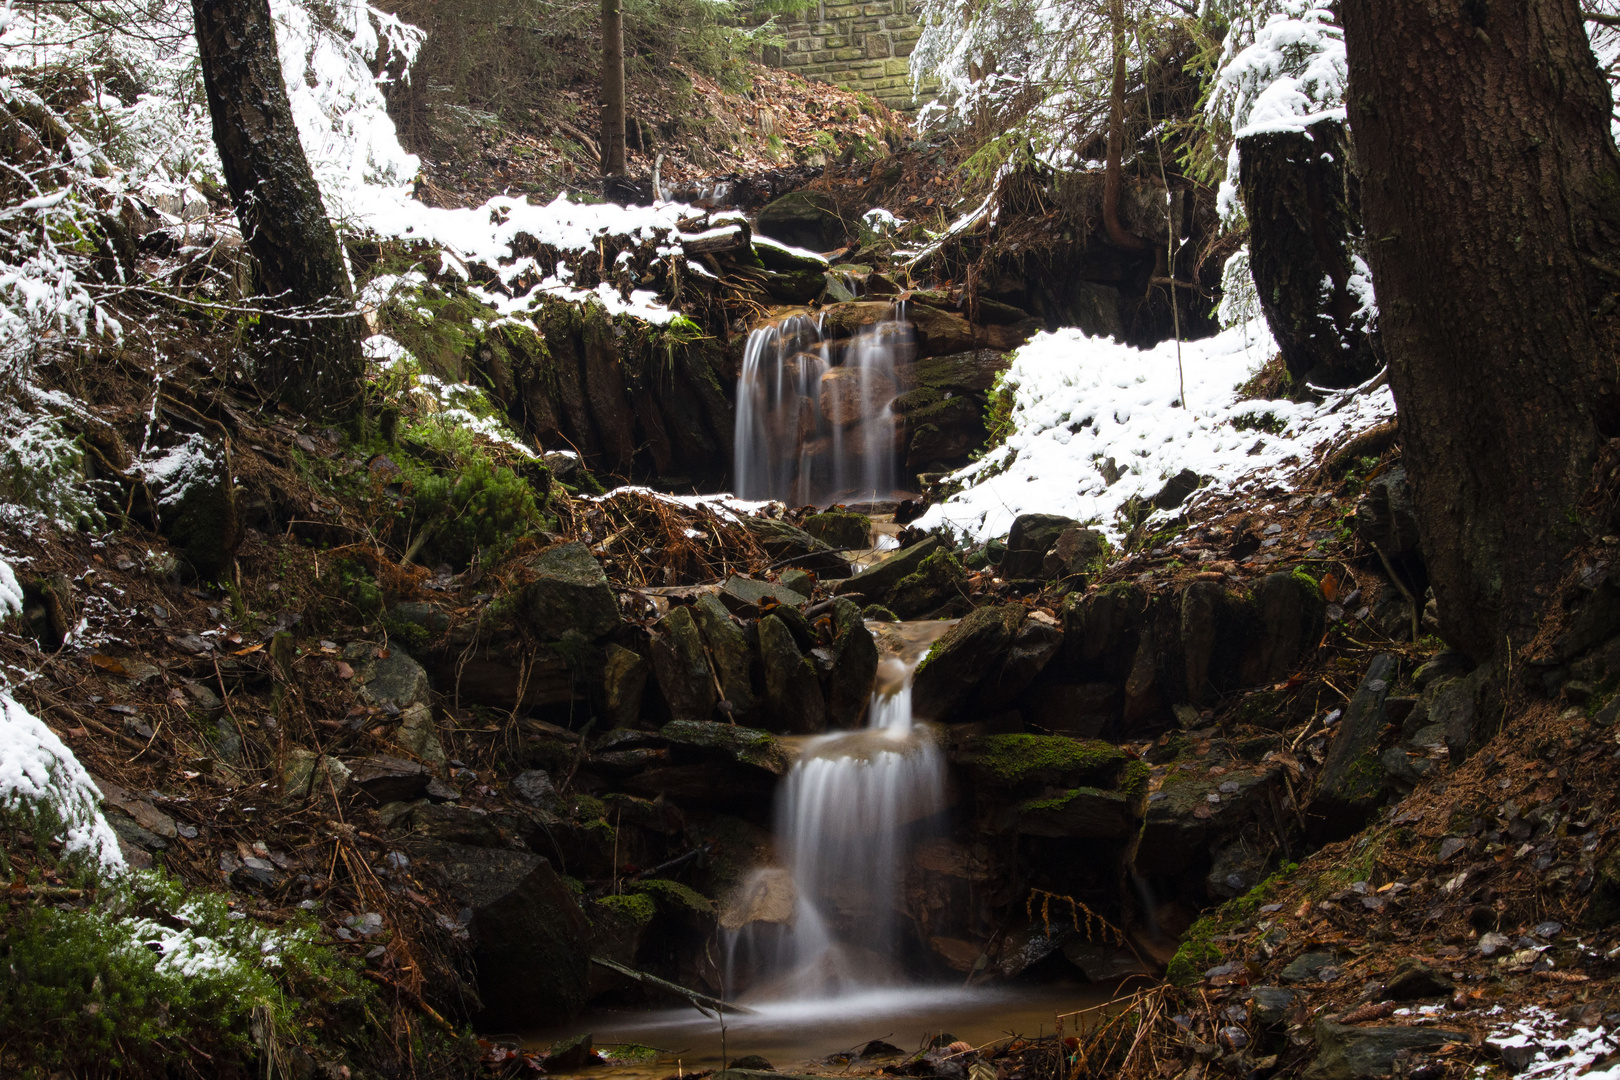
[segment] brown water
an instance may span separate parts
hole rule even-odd
[[[1054,1032],[1059,1014],[1066,1014],[1064,1029],[1072,1033],[1084,1018],[1072,1015],[1084,1009],[1097,1016],[1100,1007],[1144,984],[1137,980],[1127,983],[1050,984],[1037,986],[977,988],[913,988],[863,991],[830,999],[756,1003],[760,1015],[727,1015],[724,1053],[727,1062],[750,1054],[762,1055],[780,1072],[808,1070],[829,1057],[857,1049],[878,1038],[908,1052],[923,1047],[943,1032],[979,1047],[1015,1035],[1030,1037]],[[690,1008],[663,1011],[601,1011],[585,1015],[566,1032],[536,1032],[526,1041],[532,1049],[543,1049],[558,1038],[588,1030],[609,1064],[576,1074],[581,1077],[651,1080],[722,1066],[722,1038],[718,1022]],[[656,1048],[652,1056],[635,1056],[631,1046]]]

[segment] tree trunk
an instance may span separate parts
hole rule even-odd
[[[622,0],[602,0],[602,169],[605,176],[621,176],[625,174],[625,140],[626,124],[625,111]]]
[[[1598,439],[1600,398],[1614,401],[1612,327],[1594,325],[1593,306],[1615,283],[1594,272],[1594,261],[1612,265],[1620,228],[1615,218],[1620,165],[1609,131],[1610,96],[1590,50],[1576,0],[1342,0],[1350,76],[1348,108],[1362,180],[1361,203],[1408,474],[1414,488],[1424,555],[1438,599],[1443,637],[1478,660],[1503,657],[1531,636],[1538,613],[1577,538],[1571,515],[1589,478]]]
[[[1296,379],[1327,387],[1352,387],[1373,376],[1379,365],[1358,296],[1351,291],[1352,243],[1360,241],[1361,225],[1344,124],[1324,119],[1303,132],[1278,132],[1249,136],[1239,141],[1239,183],[1250,228],[1250,263],[1261,306],[1289,373]]]
[[[1109,243],[1130,250],[1145,250],[1146,242],[1125,227],[1120,216],[1119,206],[1123,182],[1122,167],[1127,59],[1126,21],[1123,0],[1110,0],[1109,8],[1112,54],[1112,74],[1109,122],[1107,137],[1103,202],[1103,223]]]
[[[349,415],[360,405],[364,324],[354,309],[352,289],[340,248],[298,136],[282,76],[268,0],[192,0],[204,83],[217,147],[244,237],[257,265],[260,289],[281,310],[295,309],[314,318],[265,317],[260,326],[263,349],[254,368],[261,386],[296,409],[328,416]]]

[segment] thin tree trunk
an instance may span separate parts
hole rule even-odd
[[[622,0],[602,0],[602,168],[605,176],[621,176],[625,174],[625,152],[626,130],[622,13]]]
[[[1620,234],[1615,195],[1620,189],[1620,165],[1609,131],[1610,96],[1590,50],[1576,0],[1342,0],[1350,76],[1348,108],[1362,180],[1362,210],[1408,474],[1414,486],[1423,550],[1438,601],[1443,637],[1479,660],[1501,659],[1531,636],[1538,613],[1579,535],[1572,516],[1589,476],[1599,438],[1599,397],[1615,400],[1612,327],[1594,326],[1593,307],[1614,284],[1593,272],[1593,260],[1612,265]]]
[[[352,289],[338,241],[297,134],[282,76],[268,0],[192,0],[203,78],[217,147],[244,237],[257,265],[258,286],[277,308],[322,316],[313,318],[265,317],[259,328],[263,341],[253,372],[261,386],[298,410],[338,417],[355,411],[360,401],[364,324],[354,309]]]
[[[1128,230],[1122,222],[1119,206],[1123,183],[1122,166],[1127,58],[1126,24],[1123,0],[1109,0],[1109,11],[1113,65],[1110,98],[1110,110],[1106,149],[1105,176],[1103,199],[1103,221],[1105,233],[1112,244],[1130,250],[1145,250],[1146,242]]]

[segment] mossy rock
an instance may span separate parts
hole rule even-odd
[[[650,896],[638,894],[603,897],[594,902],[596,907],[608,913],[612,917],[623,920],[639,927],[649,924],[656,913],[656,904]]]
[[[953,757],[982,784],[1008,789],[1037,785],[1071,788],[1089,787],[1114,788],[1123,775],[1129,757],[1118,746],[1099,740],[1079,740],[1066,737],[1017,733],[973,737]]]
[[[845,510],[832,510],[809,516],[802,523],[803,531],[835,548],[853,549],[871,547],[871,519],[865,515]]]
[[[953,552],[942,547],[920,562],[915,572],[904,577],[897,584],[888,599],[888,606],[902,618],[916,618],[936,610],[951,600],[964,594],[966,583],[966,574]]]
[[[627,887],[636,893],[651,897],[662,908],[684,912],[700,916],[712,917],[716,911],[715,902],[683,883],[667,879],[651,878],[629,883]]]
[[[787,754],[769,731],[709,721],[674,720],[664,725],[658,733],[672,746],[704,751],[763,769],[779,776],[786,773],[789,763]]]
[[[597,560],[582,543],[573,542],[553,546],[529,562],[528,568],[534,579],[525,590],[524,607],[530,625],[542,639],[556,640],[572,629],[593,640],[613,631],[620,623],[618,607],[611,585]]]
[[[968,701],[981,682],[994,671],[1000,670],[1028,613],[1020,604],[1005,604],[979,608],[967,616],[934,643],[916,670],[913,687],[913,707],[921,718],[946,720]]]
[[[1087,786],[1064,790],[1056,795],[1025,800],[1016,807],[1017,830],[1020,834],[1059,838],[1086,839],[1120,839],[1130,835],[1135,819],[1133,800],[1127,793]]]
[[[657,625],[657,632],[651,640],[652,667],[670,713],[676,721],[707,722],[713,714],[718,697],[698,621],[691,607],[674,607]]]
[[[936,536],[928,536],[916,544],[892,555],[839,583],[834,589],[835,595],[858,594],[868,602],[890,606],[889,601],[895,589],[904,578],[917,572],[924,560],[942,547],[942,540]]]

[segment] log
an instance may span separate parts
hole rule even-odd
[[[681,236],[683,250],[687,256],[724,253],[749,247],[751,243],[751,235],[748,226],[742,222],[689,237]]]
[[[750,1015],[757,1015],[756,1010],[733,1003],[723,1001],[624,965],[605,957],[593,956],[591,962],[620,974],[652,989],[683,998],[706,1015],[713,1016],[719,1011]]]

